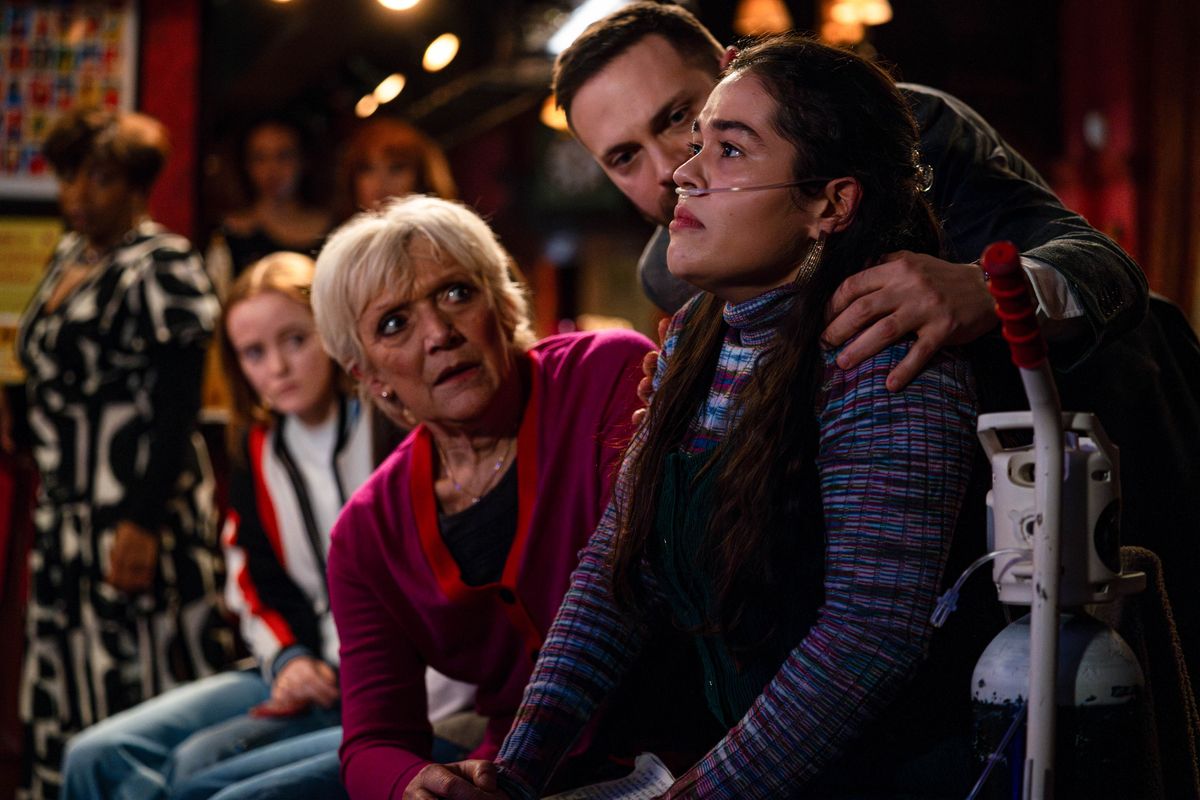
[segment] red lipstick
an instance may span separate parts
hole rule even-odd
[[[668,228],[672,231],[693,230],[703,229],[704,225],[692,214],[684,208],[682,204],[677,204],[675,208],[673,220]]]

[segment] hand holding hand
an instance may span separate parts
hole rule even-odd
[[[275,707],[302,709],[314,704],[324,708],[330,708],[338,701],[340,694],[336,673],[330,665],[312,656],[299,656],[287,662],[275,677],[272,686],[270,703]]]
[[[403,800],[434,800],[441,797],[450,800],[507,800],[508,794],[499,790],[495,765],[489,760],[467,760],[442,765],[431,764],[422,769],[407,786],[403,795]]]
[[[657,367],[659,351],[649,351],[643,358],[642,365],[643,377],[639,382],[636,393],[644,406],[633,413],[633,420],[635,426],[641,423],[647,413],[647,409],[653,393],[653,380]],[[670,319],[665,317],[658,322],[658,336],[660,348],[664,342]]]
[[[827,346],[839,346],[855,335],[861,334],[838,355],[837,363],[844,369],[852,368],[909,334],[915,334],[917,338],[908,354],[892,371],[887,380],[887,389],[898,392],[915,378],[937,351],[946,346],[970,343],[993,328],[998,321],[982,270],[976,265],[950,263],[926,254],[900,251],[886,255],[882,263],[847,278],[836,291],[827,310],[828,325],[821,338]]]
[[[152,585],[156,573],[159,550],[159,537],[137,524],[127,519],[118,523],[109,556],[109,570],[104,579],[117,589],[129,593],[144,591]]]

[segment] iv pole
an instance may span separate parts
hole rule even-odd
[[[1010,346],[1013,360],[1019,369],[1032,412],[1036,460],[1035,487],[1037,512],[1034,532],[1033,573],[1033,601],[1030,618],[1030,660],[1026,757],[1023,775],[1023,800],[1048,800],[1054,797],[1054,750],[1056,727],[1056,682],[1058,647],[1060,568],[1060,530],[1062,514],[1063,435],[1061,406],[1047,356],[1047,349],[1026,284],[1017,249],[1011,242],[996,242],[986,249],[981,260],[1001,321],[1003,334]]]

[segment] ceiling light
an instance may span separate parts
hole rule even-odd
[[[792,17],[782,0],[741,0],[737,7],[733,24],[735,32],[744,36],[751,36],[785,32],[793,27]]]
[[[854,44],[865,40],[867,26],[880,25],[891,21],[893,14],[892,8],[888,0],[824,0],[821,12],[821,21],[820,28],[822,40],[834,44]]]
[[[821,40],[829,44],[840,45],[852,45],[863,41],[865,37],[865,28],[861,23],[843,24],[830,19],[821,24],[820,34]]]
[[[374,90],[372,95],[378,104],[384,104],[389,102],[396,98],[403,89],[406,83],[406,79],[404,75],[397,73],[393,73],[382,80]]]
[[[861,19],[858,6],[853,0],[837,0],[829,9],[829,18],[836,23],[849,26],[861,23]]]
[[[378,0],[379,4],[385,8],[391,10],[407,10],[416,6],[421,0]]]
[[[365,119],[373,114],[379,108],[379,103],[373,94],[366,94],[355,105],[355,113],[357,117]]]
[[[562,26],[549,39],[546,48],[549,53],[556,55],[568,47],[583,31],[588,25],[629,2],[629,0],[584,0],[568,17]]]
[[[859,0],[859,7],[860,17],[863,24],[871,26],[881,25],[891,21],[893,14],[892,9],[888,0]]]
[[[893,11],[888,0],[836,0],[829,6],[828,17],[835,22],[844,25],[853,25],[860,24],[869,26],[884,24],[892,20]]]
[[[542,105],[539,117],[540,121],[545,125],[550,128],[557,131],[567,131],[569,128],[565,111],[557,105],[555,95],[551,93],[546,99]]]
[[[433,40],[427,48],[423,58],[423,68],[429,72],[437,72],[451,63],[457,54],[460,42],[458,37],[452,33],[445,33]]]

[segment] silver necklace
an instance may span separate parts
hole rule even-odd
[[[511,452],[514,440],[510,438],[503,454],[498,457],[486,482],[479,494],[474,493],[467,489],[454,477],[449,460],[441,445],[434,441],[445,469],[446,475],[457,492],[470,498],[472,504],[477,504],[492,487],[496,481],[501,468]]]

